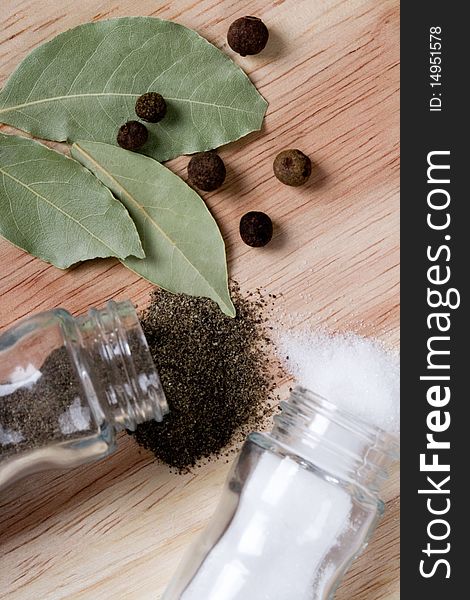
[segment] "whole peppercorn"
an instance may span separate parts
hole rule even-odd
[[[135,107],[135,111],[138,117],[148,122],[155,123],[163,119],[166,113],[167,109],[166,103],[162,95],[156,92],[146,92],[137,99]]]
[[[252,211],[247,213],[241,218],[239,227],[240,235],[244,243],[252,247],[261,247],[266,245],[272,239],[273,231],[273,225],[269,216],[262,212]]]
[[[123,148],[129,150],[134,150],[138,149],[144,145],[148,138],[148,131],[144,124],[137,121],[129,121],[119,128],[117,136],[117,143]]]
[[[246,16],[236,20],[230,25],[227,36],[228,43],[231,48],[242,56],[258,54],[266,46],[269,36],[269,32],[266,26],[259,18],[251,16]]]
[[[189,162],[188,167],[188,178],[190,184],[204,191],[212,191],[220,187],[224,182],[226,174],[226,169],[223,160],[214,152],[202,152],[194,155]]]
[[[297,149],[289,149],[281,152],[275,158],[273,166],[274,173],[278,180],[287,185],[292,186],[299,186],[304,184],[310,176],[312,169],[310,158]]]

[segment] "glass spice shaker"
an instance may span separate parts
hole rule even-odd
[[[190,550],[163,596],[165,600],[331,600],[342,577],[352,561],[365,547],[385,506],[378,496],[381,485],[388,476],[387,469],[398,456],[399,446],[396,437],[338,408],[334,404],[302,388],[296,387],[287,402],[281,403],[282,413],[275,418],[275,426],[270,434],[251,433],[242,449],[227,480],[223,495],[212,521]]]
[[[119,302],[109,301],[103,309],[90,309],[86,315],[75,318],[64,309],[57,309],[35,315],[22,321],[0,337],[0,488],[30,473],[54,467],[70,467],[106,456],[114,449],[117,432],[126,428],[132,430],[140,423],[152,419],[161,421],[168,409],[164,393],[143,332],[134,307],[130,301]]]

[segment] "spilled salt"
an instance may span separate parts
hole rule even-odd
[[[325,398],[340,407],[391,433],[399,433],[399,423],[400,413],[399,400],[400,372],[398,355],[388,350],[379,340],[362,337],[353,333],[330,333],[324,330],[319,329],[294,332],[282,332],[278,334],[278,350],[287,370],[295,377],[298,384]]]

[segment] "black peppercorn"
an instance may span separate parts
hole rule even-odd
[[[220,187],[224,182],[226,174],[226,169],[223,160],[214,152],[201,152],[192,157],[188,165],[188,176],[190,184],[204,191],[212,191]]]
[[[148,138],[148,131],[144,124],[137,121],[129,121],[119,128],[117,136],[117,143],[123,148],[129,150],[134,150],[138,149],[144,145]]]
[[[310,158],[297,149],[289,149],[281,152],[277,155],[274,161],[273,168],[275,176],[283,183],[290,186],[299,186],[304,184],[310,176],[312,169]]]
[[[137,99],[135,107],[135,111],[138,117],[148,122],[156,123],[164,118],[167,108],[164,98],[158,92],[146,92]]]
[[[273,231],[273,225],[269,216],[262,212],[252,211],[245,214],[240,221],[240,235],[243,241],[248,245],[252,247],[261,247],[266,245],[272,239]]]
[[[259,18],[251,16],[246,16],[236,20],[230,25],[227,36],[228,43],[231,48],[242,56],[258,54],[266,46],[269,36],[269,32],[265,24]]]

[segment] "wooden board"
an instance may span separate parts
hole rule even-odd
[[[67,28],[95,19],[140,14],[168,18],[194,28],[231,55],[245,69],[270,104],[263,130],[221,150],[229,172],[224,189],[204,196],[218,221],[226,240],[231,274],[248,290],[260,286],[273,293],[283,292],[279,307],[287,327],[299,327],[308,322],[379,337],[392,346],[398,346],[399,306],[398,168],[399,74],[398,0],[209,0],[168,2],[117,0],[3,0],[0,45],[0,86],[28,51]],[[64,473],[53,472],[32,477],[0,495],[0,598],[9,600],[108,599],[158,599],[184,551],[212,514],[229,465],[222,461],[181,476],[172,474],[124,436],[116,453],[109,459]],[[0,328],[7,328],[24,315],[62,305],[76,315],[111,298],[129,298],[143,307],[151,286],[114,260],[93,261],[62,272],[1,241]],[[388,509],[366,553],[356,561],[337,594],[337,600],[396,600],[398,596],[398,469],[383,492]],[[239,58],[228,50],[224,36],[232,19],[246,14],[261,16],[270,29],[270,45],[257,57]],[[279,149],[297,146],[312,157],[316,171],[308,185],[300,189],[285,188],[272,175],[272,161]],[[248,210],[263,210],[271,215],[276,226],[275,240],[265,249],[250,249],[238,239],[238,218]],[[187,157],[173,160],[168,166],[184,176]]]

